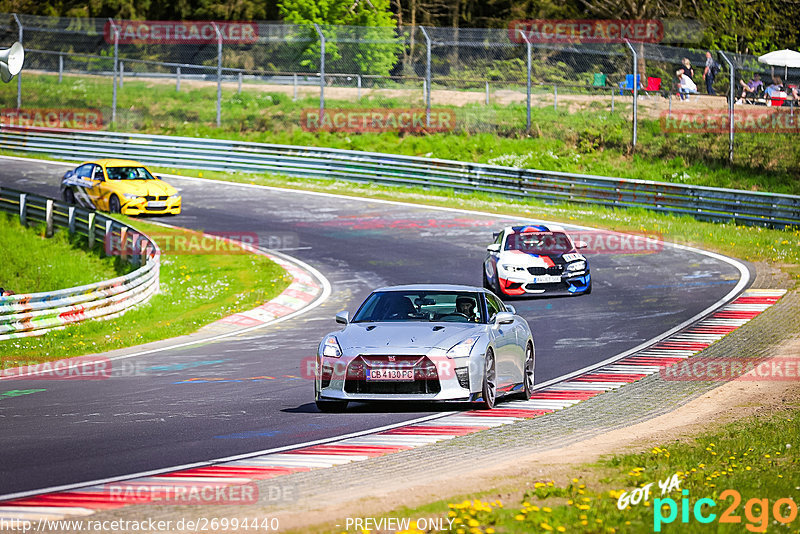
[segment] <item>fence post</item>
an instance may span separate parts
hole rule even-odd
[[[638,77],[638,56],[635,49],[626,38],[625,42],[633,54],[633,108],[632,141],[632,149],[635,149],[637,142],[637,126],[638,104]]]
[[[615,104],[615,89],[612,88],[611,93],[611,110],[612,114],[614,112]]]
[[[217,50],[218,54],[217,63],[217,89],[216,112],[216,126],[221,128],[221,87],[222,65],[222,54],[223,50],[222,39],[222,35],[215,21],[211,23],[214,28],[217,36]]]
[[[22,105],[21,100],[21,78],[22,72],[17,74],[17,109],[21,109]],[[13,17],[15,21],[18,26],[18,41],[23,44],[23,26],[21,22],[16,13],[13,13]]]
[[[361,74],[357,74],[357,98],[360,102],[361,97],[362,81],[362,79]]]
[[[426,127],[430,127],[431,103],[431,40],[424,26],[420,26],[420,29],[426,41],[426,64],[425,87],[426,111]]]
[[[45,237],[49,238],[53,236],[54,229],[53,218],[53,210],[54,204],[52,199],[47,199],[46,201],[45,220],[46,224]]]
[[[177,67],[176,68],[176,92],[180,92],[181,76],[181,67],[179,66]]]
[[[527,58],[526,65],[527,74],[526,93],[526,129],[530,132],[531,126],[531,95],[532,73],[532,61],[531,44],[525,32],[519,32],[526,44],[526,54]]]
[[[19,214],[20,224],[23,226],[27,226],[27,194],[24,193],[19,196]]]
[[[238,73],[238,85],[237,94],[241,94],[242,88],[242,81],[243,75],[241,71],[239,72]]]
[[[59,53],[59,68],[58,83],[62,83],[63,75],[63,54]]]
[[[324,34],[318,24],[313,24],[316,30],[320,39],[320,97],[319,106],[320,104],[320,121],[323,119],[325,107],[324,93],[325,81],[325,66],[326,42]]]
[[[113,234],[113,221],[109,219],[105,220],[105,225],[104,242],[103,247],[105,255],[111,255],[113,251],[113,240],[112,242]]]
[[[113,67],[112,107],[111,116],[111,121],[113,124],[116,120],[117,102],[117,81],[118,59],[119,30],[112,18],[108,18],[111,27],[114,32],[114,44]]]
[[[489,80],[485,81],[485,105],[488,106],[489,104],[490,97]]]
[[[735,86],[736,68],[724,52],[720,51],[720,55],[728,65],[730,74],[729,87],[730,96],[729,99],[729,108],[728,112],[729,116],[729,159],[730,163],[733,163],[734,157],[734,145],[735,127],[734,118]]]
[[[554,111],[557,111],[557,100],[558,96],[557,89],[557,85],[554,85]]]
[[[119,88],[123,88],[124,84],[124,62],[120,61],[119,64]]]
[[[293,73],[293,101],[297,101],[298,85],[298,77],[296,73]]]

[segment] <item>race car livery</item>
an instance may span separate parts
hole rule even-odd
[[[588,261],[578,250],[587,246],[582,242],[574,243],[562,227],[551,225],[526,225],[508,227],[495,234],[495,241],[487,247],[487,256],[484,262],[483,275],[484,286],[502,296],[571,295],[591,294],[592,283]]]
[[[77,204],[83,207],[129,215],[150,214],[180,214],[182,200],[176,189],[155,176],[142,164],[133,160],[103,159],[84,163],[74,169],[67,172],[62,179],[61,188],[62,199],[69,204]]]

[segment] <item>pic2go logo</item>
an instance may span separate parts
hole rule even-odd
[[[690,512],[696,522],[703,523],[712,523],[718,516],[710,510],[718,505],[713,499],[703,498],[690,505],[688,497],[689,491],[685,489],[681,491],[683,496],[679,504],[672,498],[656,498],[653,503],[654,521],[654,532],[661,532],[663,524],[669,524],[675,522],[679,512],[681,516],[681,523],[688,524],[690,520]],[[796,519],[798,512],[797,504],[790,498],[782,498],[775,501],[770,509],[770,499],[751,498],[744,505],[745,526],[748,531],[762,533],[766,531],[770,518],[770,510],[775,521],[787,525]],[[722,492],[719,497],[722,500],[732,499],[731,503],[719,516],[719,523],[742,524],[742,517],[735,513],[742,500],[740,492],[729,489]]]

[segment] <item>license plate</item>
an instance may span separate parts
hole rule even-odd
[[[561,282],[561,277],[553,275],[543,275],[539,276],[533,276],[533,283],[536,284],[557,283]]]
[[[165,208],[166,206],[166,202],[164,201],[151,201],[147,203],[147,207],[150,208]]]
[[[383,381],[414,381],[414,369],[377,368],[367,369],[366,380]]]

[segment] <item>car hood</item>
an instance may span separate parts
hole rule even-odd
[[[528,267],[542,267],[546,268],[561,263],[567,263],[578,260],[585,259],[582,254],[575,251],[564,253],[542,254],[534,254],[516,250],[508,250],[501,253],[499,259],[500,262],[512,264],[517,266]]]
[[[351,323],[342,331],[335,334],[343,351],[354,350],[395,351],[400,348],[412,351],[436,348],[447,350],[465,338],[483,333],[488,325],[480,324],[433,322],[408,322],[404,323],[385,322],[381,323]]]
[[[124,193],[133,194],[141,196],[170,196],[176,194],[178,190],[161,180],[126,180],[124,181],[108,181],[112,188]]]

